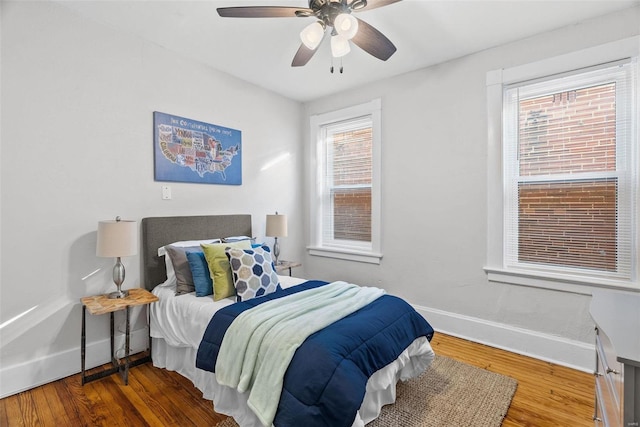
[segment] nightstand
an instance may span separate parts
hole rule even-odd
[[[130,308],[136,306],[148,305],[158,300],[158,298],[150,292],[145,289],[139,288],[129,289],[129,294],[126,298],[113,299],[109,299],[107,295],[101,295],[81,298],[82,308],[81,356],[81,371],[82,385],[88,382],[108,376],[116,372],[120,372],[125,385],[128,385],[128,374],[129,368],[135,366],[151,361],[151,340],[149,337],[149,354],[133,362],[130,361],[129,346],[130,348]],[[86,375],[85,364],[86,342],[86,315],[87,309],[91,315],[110,314],[110,343],[112,368],[104,371],[89,375]],[[126,310],[125,343],[125,351],[124,362],[121,363],[114,355],[114,313],[121,310]]]
[[[281,260],[275,265],[276,273],[280,273],[288,269],[289,271],[289,276],[291,276],[291,269],[296,267],[300,267],[302,264],[298,262],[293,261],[289,261]]]

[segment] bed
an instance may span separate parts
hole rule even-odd
[[[244,309],[243,304],[267,306],[261,302],[272,299],[279,305],[281,300],[274,299],[286,294],[305,295],[311,292],[324,292],[333,286],[347,287],[352,285],[336,283],[327,284],[288,276],[278,276],[279,289],[272,294],[238,303],[236,297],[223,298],[216,301],[210,297],[199,297],[191,291],[176,296],[176,278],[168,255],[162,256],[164,247],[175,242],[197,242],[235,236],[252,236],[251,215],[218,215],[212,216],[159,217],[143,218],[142,223],[142,245],[144,286],[160,298],[151,308],[150,333],[153,341],[152,356],[154,366],[175,371],[187,378],[203,393],[203,397],[213,401],[213,408],[219,413],[232,416],[241,427],[258,427],[264,424],[252,409],[249,391],[239,392],[237,388],[219,384],[214,372],[196,367],[196,362],[201,363],[203,338],[211,329],[215,332],[220,324],[214,322],[225,313],[237,312],[238,316]],[[344,425],[363,426],[377,417],[382,406],[395,401],[395,387],[397,382],[417,376],[429,366],[435,356],[429,342],[434,330],[420,324],[421,332],[415,334],[390,362],[370,373],[361,386],[363,398],[356,398],[360,405],[350,420],[341,420]],[[296,421],[279,421],[288,419],[283,413],[293,406],[280,402],[274,425],[297,425]],[[307,353],[303,362],[296,363],[296,356],[302,353],[303,346],[296,351],[289,370],[299,365],[311,365]],[[338,384],[333,393],[327,393],[333,400],[341,391],[357,385],[350,383],[342,385]],[[328,327],[309,337],[305,343],[318,335],[332,328]],[[287,371],[286,381],[293,382],[294,375]],[[370,313],[376,313],[373,303],[366,306]],[[298,375],[317,375],[316,369]],[[389,296],[385,295],[376,299],[375,304]],[[223,375],[218,373],[222,383]],[[351,319],[355,314],[345,317]],[[336,425],[327,421],[327,425]]]

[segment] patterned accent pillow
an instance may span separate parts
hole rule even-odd
[[[230,265],[233,276],[237,298],[238,302],[245,301],[257,297],[269,294],[281,289],[278,278],[268,246],[261,246],[263,247],[248,249],[241,249],[227,248],[226,253],[229,258]]]

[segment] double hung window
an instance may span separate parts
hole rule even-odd
[[[378,100],[365,104],[334,112],[311,117],[311,137],[313,148],[312,163],[316,165],[314,170],[311,206],[312,230],[310,254],[341,258],[359,261],[378,263],[380,258],[379,215],[380,194],[379,189],[379,136],[380,104]]]
[[[522,277],[547,278],[555,281],[637,288],[638,250],[638,197],[639,193],[638,142],[637,60],[629,58],[540,78],[502,85],[502,258],[501,273],[518,272]]]

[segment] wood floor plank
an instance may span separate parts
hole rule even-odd
[[[40,425],[41,423],[38,416],[37,411],[35,404],[33,400],[33,393],[29,392],[23,392],[18,394],[18,405],[21,413],[24,420],[24,424],[29,426],[34,425]]]
[[[64,387],[62,388],[57,388],[58,394],[67,394],[69,401],[73,403],[73,408],[82,424],[87,425],[96,426],[102,424],[102,420],[100,420],[98,412],[94,412],[94,405],[87,392],[89,389],[82,386],[80,376],[78,375],[62,379]]]
[[[19,397],[19,394],[12,396],[2,399],[6,412],[7,426],[11,426],[20,427],[25,426],[24,421],[20,409],[18,401]]]
[[[7,399],[4,399],[0,400],[0,426],[8,425],[9,421],[8,420],[6,403]]]
[[[137,367],[137,369],[144,372],[144,375],[140,375],[138,378],[143,387],[152,395],[154,400],[158,402],[161,407],[165,409],[169,415],[177,421],[177,425],[184,426],[196,426],[183,411],[183,407],[191,406],[192,402],[186,404],[178,402],[175,395],[167,391],[167,385],[160,382],[154,372],[155,368],[146,365]]]
[[[82,420],[89,418],[81,415],[81,411],[78,407],[83,399],[81,396],[75,396],[70,393],[67,387],[67,382],[72,377],[50,383],[54,388],[57,397],[63,407],[63,412],[58,413],[58,415],[63,414],[69,421],[72,426],[77,426],[83,424]]]
[[[125,425],[129,424],[138,425],[144,424],[144,420],[140,415],[136,408],[126,397],[120,390],[114,381],[122,382],[119,375],[115,375],[110,377],[104,378],[96,381],[92,384],[100,398],[108,409],[110,414],[109,418],[110,422],[116,425]]]
[[[133,370],[127,386],[120,386],[124,389],[124,393],[136,396],[130,399],[132,402],[141,401],[143,406],[141,413],[145,413],[147,407],[152,414],[144,418],[151,426],[157,422],[161,425],[173,425],[176,419],[174,415],[170,413],[174,407],[168,407],[160,402],[155,398],[156,390],[148,390],[141,381],[144,381],[145,371],[142,366],[138,366],[135,372]],[[136,407],[141,408],[137,404]],[[156,369],[151,367],[150,369]]]
[[[138,411],[150,427],[161,427],[173,424],[173,418],[167,414],[166,410],[149,394],[138,380],[136,375],[131,374],[129,380],[129,385],[127,386],[120,384],[119,387],[125,398],[129,400]]]
[[[46,426],[65,425],[65,422],[63,421],[59,423],[53,411],[50,407],[48,399],[47,400],[46,390],[50,388],[49,384],[35,389],[31,392],[32,396],[38,417],[40,421],[40,425]]]
[[[88,403],[91,416],[91,424],[97,426],[118,425],[110,422],[111,418],[111,414],[107,405],[101,398],[99,393],[94,383],[88,383],[90,384],[85,384],[79,392],[84,394]]]
[[[204,425],[210,417],[208,416],[203,416],[203,400],[201,395],[196,399],[182,386],[175,375],[165,376],[165,371],[154,369],[150,369],[147,375],[153,376],[158,382],[168,386],[171,394],[180,401],[191,403],[188,405],[182,405],[181,408],[184,413],[194,425],[199,426]],[[208,411],[213,412],[213,408],[210,403],[208,406]]]
[[[74,427],[74,425],[68,417],[61,417],[58,415],[65,412],[65,408],[56,391],[55,381],[33,390],[35,394],[40,389],[50,409],[49,413],[52,418],[46,422],[51,422],[49,425],[69,427]]]
[[[2,427],[51,425],[96,426],[158,427],[165,426],[215,426],[226,417],[213,411],[211,401],[202,398],[202,393],[187,379],[174,372],[144,364],[129,370],[129,386],[123,385],[121,377],[116,374],[81,386],[80,376],[76,375],[0,400],[0,423]],[[518,387],[502,427],[593,427],[594,383],[593,375],[442,334],[437,333],[431,343],[435,352],[484,369],[513,377],[518,381]],[[51,424],[51,419],[59,422]]]

